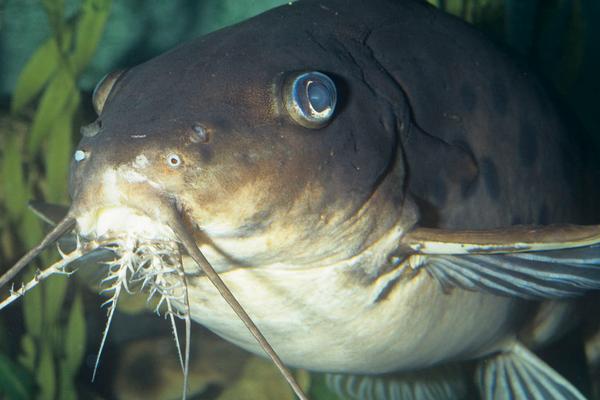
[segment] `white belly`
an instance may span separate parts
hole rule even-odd
[[[286,364],[313,370],[361,373],[377,373],[421,368],[444,361],[476,357],[498,349],[515,334],[515,311],[519,303],[512,299],[456,289],[444,294],[439,284],[424,271],[411,278],[404,278],[394,286],[385,298],[375,303],[374,298],[391,277],[385,276],[368,285],[343,267],[324,267],[302,270],[262,269],[238,269],[221,274],[222,278]],[[254,339],[207,279],[201,277],[188,279],[192,318],[221,336],[254,353],[263,354]]]

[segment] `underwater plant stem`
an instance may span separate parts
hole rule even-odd
[[[75,219],[68,214],[64,219],[59,222],[44,238],[40,243],[29,251],[20,259],[6,272],[0,277],[0,287],[2,287],[11,280],[25,267],[47,247],[58,240],[63,235],[73,228],[75,225]]]
[[[308,400],[308,398],[304,393],[289,370],[283,363],[277,354],[246,312],[198,248],[192,236],[183,224],[178,218],[174,218],[169,224],[190,255],[201,268],[208,278],[231,308],[238,316],[279,370],[298,397],[302,400]]]

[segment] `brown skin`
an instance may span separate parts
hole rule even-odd
[[[583,211],[582,173],[578,139],[570,135],[536,79],[465,24],[417,1],[303,2],[285,6],[181,46],[122,74],[111,90],[99,118],[102,128],[96,136],[83,138],[79,147],[90,155],[82,162],[73,162],[70,184],[75,210],[88,210],[105,205],[115,188],[98,183],[105,168],[129,167],[141,153],[149,160],[148,169],[136,170],[162,187],[158,190],[139,184],[122,183],[124,203],[150,213],[165,204],[176,204],[197,234],[218,247],[221,238],[263,238],[264,247],[256,252],[228,254],[241,264],[258,266],[279,261],[302,264],[344,259],[364,249],[401,218],[406,230],[414,226],[460,229],[488,229],[516,224],[591,223]],[[334,80],[338,91],[338,106],[330,124],[321,129],[308,129],[294,122],[285,109],[281,89],[286,76],[305,69],[324,72]],[[207,142],[194,142],[192,126],[200,123],[208,133]],[[169,167],[167,156],[177,153],[183,163],[177,168]]]
[[[106,165],[117,166],[131,161],[139,152],[151,153],[154,178],[165,184],[168,193],[178,198],[200,227],[204,219],[227,215],[246,187],[261,188],[255,200],[269,210],[284,210],[312,186],[309,209],[326,217],[339,209],[340,193],[349,216],[370,196],[380,179],[394,162],[406,164],[398,177],[398,186],[408,185],[408,190],[417,200],[426,226],[457,228],[489,228],[521,223],[581,222],[577,192],[580,181],[578,157],[562,160],[578,150],[534,78],[516,67],[505,56],[463,24],[424,5],[411,2],[353,2],[351,8],[334,1],[322,7],[316,2],[304,1],[196,40],[128,71],[115,85],[100,117],[102,132],[93,138],[84,138],[79,147],[92,153],[84,165],[73,165],[72,195]],[[320,70],[332,76],[338,88],[339,107],[330,126],[312,131],[293,122],[283,108],[279,94],[282,75],[296,70]],[[210,135],[209,143],[191,143],[189,136],[194,123],[205,125]],[[173,151],[182,156],[183,166],[175,171],[161,161]],[[256,224],[267,216],[260,212],[240,215],[240,224]],[[133,139],[130,135],[146,135],[145,139]]]

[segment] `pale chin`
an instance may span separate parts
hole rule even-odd
[[[139,242],[150,241],[175,241],[176,237],[171,228],[150,218],[139,211],[132,208],[117,206],[100,208],[84,214],[77,218],[77,222],[79,235],[85,238],[104,239],[117,238],[127,236],[137,238]]]

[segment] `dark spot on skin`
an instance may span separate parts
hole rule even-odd
[[[521,163],[524,167],[531,167],[536,161],[538,154],[538,146],[535,133],[535,127],[527,120],[522,120],[519,129],[519,137],[518,152]]]
[[[248,153],[249,152],[245,152],[241,154],[237,154],[237,158],[244,168],[245,167],[253,167],[256,163],[254,154]]]
[[[481,163],[481,172],[484,183],[488,193],[493,200],[499,200],[500,194],[500,184],[497,169],[495,165],[492,160],[488,158],[484,158]]]
[[[358,286],[367,287],[376,279],[373,275],[368,274],[363,270],[359,268],[352,268],[345,271],[345,275],[348,280],[353,284],[357,284]]]
[[[404,272],[399,276],[394,278],[386,283],[385,287],[381,291],[377,297],[374,301],[374,304],[379,303],[386,300],[393,291],[393,290],[398,284],[402,280],[409,280],[415,277],[419,272],[418,268],[415,270],[409,269]]]
[[[434,205],[427,201],[417,196],[412,196],[419,210],[419,226],[429,228],[435,228],[439,227],[440,218],[439,211]]]
[[[434,204],[441,207],[446,203],[448,193],[447,192],[446,184],[440,175],[438,175],[435,180],[432,189],[431,193]]]
[[[469,197],[476,191],[479,174],[479,168],[478,163],[469,144],[467,142],[460,140],[456,140],[452,142],[454,147],[460,149],[461,155],[461,165],[453,168],[453,174],[456,174],[460,182],[461,192],[463,198]],[[458,175],[456,170],[459,170]]]
[[[199,148],[199,151],[203,161],[209,162],[212,160],[213,156],[213,149],[209,146],[203,146]]]
[[[477,98],[474,90],[472,86],[468,83],[463,83],[462,87],[461,88],[461,97],[463,104],[463,105],[466,109],[470,110],[474,109],[476,104]]]
[[[478,181],[465,181],[461,183],[461,195],[463,199],[466,199],[472,196],[476,192],[478,185]]]
[[[237,235],[240,237],[249,237],[257,234],[263,231],[269,227],[271,223],[271,212],[267,210],[264,210],[254,215],[247,221],[242,225],[237,228]]]
[[[344,272],[350,283],[360,286],[367,287],[371,285],[382,276],[390,272],[399,267],[399,262],[393,263],[392,259],[396,258],[403,261],[409,254],[399,251],[388,255],[388,262],[383,265],[373,273],[369,273],[361,268],[351,268]]]
[[[503,80],[499,78],[495,78],[491,83],[491,90],[494,112],[498,113],[501,117],[507,114],[508,106],[508,94],[506,86]]]
[[[540,209],[538,216],[537,223],[543,225],[548,224],[548,218],[549,212],[547,204],[544,203]]]
[[[399,276],[389,281],[386,285],[382,290],[374,301],[374,303],[378,303],[386,299],[392,291],[392,290],[396,285],[402,276]]]
[[[571,183],[580,178],[584,174],[582,170],[582,160],[580,154],[582,154],[582,151],[577,151],[579,149],[571,143],[564,141],[560,145],[562,162],[561,166],[563,170],[563,174],[565,181]]]

